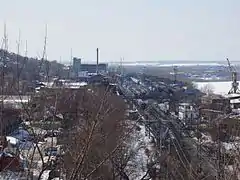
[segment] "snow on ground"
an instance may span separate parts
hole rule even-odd
[[[228,143],[224,142],[223,145],[227,151],[232,151],[239,152],[240,143],[238,142],[232,142]]]
[[[44,171],[40,179],[41,180],[48,180],[49,176],[50,170],[45,170],[47,171]]]
[[[146,166],[148,163],[150,158],[147,154],[146,152],[147,148],[151,153],[151,149],[153,149],[153,145],[151,144],[151,140],[147,134],[145,127],[146,126],[140,125],[138,123],[138,127],[142,128],[141,129],[140,131],[135,130],[135,131],[133,134],[133,140],[130,145],[132,150],[134,153],[134,157],[132,161],[128,163],[129,172],[128,172],[130,179],[136,180],[140,179],[144,176],[147,171],[147,167]]]
[[[206,86],[208,86],[213,89],[213,91],[215,94],[226,95],[231,88],[231,83],[233,82],[229,81],[226,81],[222,82],[194,82],[194,83],[200,91],[204,86],[208,85]]]
[[[22,180],[26,179],[25,176],[26,178],[26,174],[23,172],[17,172],[7,171],[3,171],[1,172],[0,173],[0,180]]]

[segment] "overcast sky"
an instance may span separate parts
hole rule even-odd
[[[59,60],[62,56],[62,62],[67,62],[70,58],[70,49],[72,48],[73,56],[83,57],[86,61],[95,59],[96,53],[96,47],[100,48],[100,53],[101,61],[120,61],[120,56],[124,56],[125,61],[149,61],[172,60],[225,60],[226,55],[232,60],[240,60],[240,0],[38,0],[0,0],[1,7],[0,14],[0,21],[1,25],[0,32],[3,36],[4,22],[7,24],[7,31],[9,39],[9,49],[16,52],[16,41],[18,37],[18,31],[21,30],[21,38],[22,40],[21,53],[24,53],[24,44],[27,39],[28,43],[28,56],[36,56],[41,54],[43,47],[45,23],[48,27],[47,54],[49,59],[54,60]]]

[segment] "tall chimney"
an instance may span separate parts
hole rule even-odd
[[[97,53],[97,61],[96,70],[96,74],[98,74],[98,70],[99,60],[99,49],[98,48],[96,49]]]

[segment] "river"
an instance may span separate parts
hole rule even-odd
[[[215,94],[219,94],[224,95],[228,93],[228,92],[231,88],[231,83],[233,82],[229,81],[226,81],[222,82],[194,82],[194,83],[199,90],[201,90],[204,86],[208,85],[207,86],[212,89]]]

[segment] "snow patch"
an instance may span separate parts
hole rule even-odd
[[[131,148],[134,153],[134,157],[132,161],[128,163],[128,168],[132,170],[131,171],[129,174],[130,179],[136,180],[140,179],[146,174],[147,170],[147,165],[150,159],[151,149],[152,151],[153,146],[151,143],[151,139],[148,135],[147,137],[147,132],[145,126],[137,124],[140,129],[140,131],[138,131],[136,130],[133,135],[133,140],[131,143]],[[134,167],[134,170],[131,169]],[[149,151],[149,155],[148,153]]]

